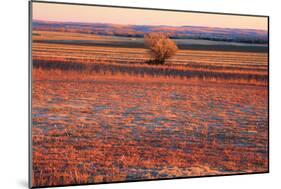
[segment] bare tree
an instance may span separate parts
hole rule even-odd
[[[149,33],[144,36],[144,41],[146,45],[149,49],[152,60],[149,60],[148,63],[153,64],[164,64],[166,59],[167,59],[174,55],[178,49],[177,45],[166,35],[164,33],[158,32],[151,32],[153,33]]]

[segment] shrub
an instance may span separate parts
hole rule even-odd
[[[154,33],[149,33],[145,35],[144,39],[145,45],[149,48],[151,57],[151,58],[153,58],[146,63],[153,64],[164,64],[166,59],[167,59],[171,57],[176,54],[176,52],[178,49],[177,45],[165,34],[160,32],[152,32]]]

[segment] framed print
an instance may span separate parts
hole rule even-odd
[[[260,173],[269,173],[269,16],[155,9],[82,4],[32,1],[29,4],[30,22],[29,107],[29,146],[30,162],[29,171],[30,188],[44,187],[169,179]]]

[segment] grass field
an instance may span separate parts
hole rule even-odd
[[[74,33],[36,31],[33,37],[32,53],[33,61],[32,105],[33,179],[34,186],[76,184],[134,180],[243,173],[264,172],[268,171],[268,53],[262,52],[193,50],[180,49],[174,57],[168,60],[166,65],[149,65],[145,63],[149,58],[146,48],[112,47],[108,45],[78,45],[77,40],[103,41],[109,44],[116,39],[120,44],[121,38],[113,39],[109,37]],[[58,43],[62,40],[76,41],[74,43]],[[44,40],[57,40],[57,43],[45,43]]]

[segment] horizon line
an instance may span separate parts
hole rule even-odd
[[[250,30],[259,31],[263,31],[267,33],[268,33],[268,31],[267,29],[263,29],[245,28],[238,28],[232,27],[234,28],[226,27],[213,27],[209,26],[191,25],[178,25],[180,26],[165,25],[161,24],[157,25],[147,24],[118,24],[107,22],[95,22],[77,21],[70,21],[54,20],[50,20],[36,19],[32,19],[32,23],[33,21],[42,22],[49,22],[66,23],[74,23],[91,24],[109,24],[113,25],[128,26],[151,26],[155,27],[160,26],[165,26],[178,28],[183,27],[194,27],[211,28],[225,29],[242,30]]]

